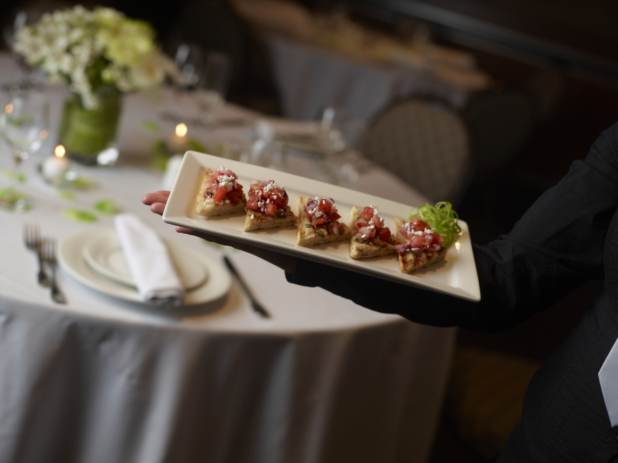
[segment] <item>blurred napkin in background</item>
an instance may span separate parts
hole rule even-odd
[[[184,155],[177,154],[170,157],[166,165],[166,169],[163,177],[162,186],[163,190],[171,191],[174,185],[180,169]]]
[[[129,213],[117,215],[114,220],[117,234],[130,272],[136,284],[139,293],[145,303],[160,306],[171,306],[178,307],[183,303],[185,292],[183,285],[177,273],[167,247],[163,241],[154,230],[135,215]]]

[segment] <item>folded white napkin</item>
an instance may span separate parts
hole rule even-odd
[[[185,291],[182,283],[177,273],[165,244],[154,230],[135,215],[130,213],[117,215],[114,220],[117,234],[130,272],[135,281],[138,290],[144,302],[159,306],[169,305],[177,307],[181,305],[184,299]]]

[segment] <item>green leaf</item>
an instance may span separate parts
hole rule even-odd
[[[97,184],[95,180],[85,177],[81,177],[81,176],[70,182],[73,188],[81,190],[90,188],[96,186]]]
[[[75,197],[75,193],[72,191],[64,189],[58,189],[57,192],[60,197],[67,200],[73,200]]]
[[[207,150],[205,146],[195,139],[190,138],[189,137],[187,146],[188,150],[196,151],[204,153],[206,153]]]
[[[306,226],[304,227],[309,228],[313,228],[313,225],[308,223],[304,225]]]
[[[104,214],[115,214],[117,211],[117,206],[114,200],[108,198],[104,198],[96,202],[92,207],[98,212]]]
[[[19,172],[16,176],[16,181],[19,183],[25,183],[26,181],[26,176],[24,174],[20,173]]]
[[[74,221],[81,222],[95,222],[97,219],[95,215],[88,211],[81,210],[75,209],[66,209],[61,213],[64,217]]]
[[[10,186],[9,188],[0,189],[0,201],[10,204],[14,204],[25,197],[25,194],[16,190]]]
[[[145,131],[150,132],[155,132],[159,131],[160,127],[160,125],[156,122],[152,120],[144,120],[142,123],[142,127]]]
[[[322,238],[326,237],[325,236],[322,231],[317,228],[315,228],[315,230],[316,234],[317,234]]]
[[[154,155],[152,160],[152,164],[154,168],[161,171],[165,171],[166,169],[169,158],[165,155]]]
[[[162,139],[158,139],[153,142],[151,146],[151,151],[153,155],[158,155],[162,156],[169,157],[167,146],[164,140]]]

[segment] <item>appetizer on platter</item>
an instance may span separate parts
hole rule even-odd
[[[268,229],[295,225],[297,221],[297,217],[291,211],[288,205],[288,195],[283,186],[280,186],[272,180],[266,182],[257,180],[253,182],[248,191],[248,199],[246,205],[247,214],[244,226],[244,231],[260,229]]]
[[[243,187],[238,183],[236,174],[230,170],[221,166],[213,172],[210,168],[206,170],[205,177],[196,201],[196,213],[203,216],[216,216],[232,214],[245,211],[246,198],[243,192]]]
[[[393,243],[394,239],[389,228],[384,226],[384,220],[380,218],[377,208],[372,206],[366,207],[361,211],[358,207],[354,206],[350,212],[350,227],[353,231],[353,235],[350,241],[350,255],[352,258],[359,259],[382,256],[395,253],[396,249]]]
[[[431,264],[438,262],[444,258],[448,250],[442,245],[444,240],[442,236],[432,230],[428,223],[414,216],[410,222],[404,222],[402,219],[394,218],[397,230],[396,244],[395,247],[398,253],[401,272],[408,274]]]
[[[352,234],[348,226],[337,221],[340,217],[337,210],[334,200],[327,198],[309,198],[301,196],[299,199],[299,211],[298,232],[296,245],[305,246],[307,247],[327,243],[350,240]]]

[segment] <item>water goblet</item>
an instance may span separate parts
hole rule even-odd
[[[322,146],[324,154],[322,161],[324,168],[333,178],[332,183],[352,183],[358,180],[362,166],[362,160],[357,152],[353,149],[363,127],[362,123],[353,119],[344,108],[326,107],[323,112],[321,120],[318,126],[318,137]]]
[[[219,52],[211,52],[206,57],[200,90],[197,95],[197,103],[200,110],[200,114],[202,125],[208,126],[212,126],[213,122],[213,113],[224,106],[226,93],[229,82],[230,70],[231,63],[230,58],[227,54]]]
[[[0,100],[0,136],[12,151],[13,170],[9,172],[10,183],[8,187],[0,190],[0,207],[17,212],[24,212],[31,208],[33,204],[32,200],[28,195],[17,188],[17,184],[24,183],[26,179],[20,170],[22,162],[39,149],[49,133],[49,104],[46,97],[40,92],[21,89],[13,89],[1,95]]]

